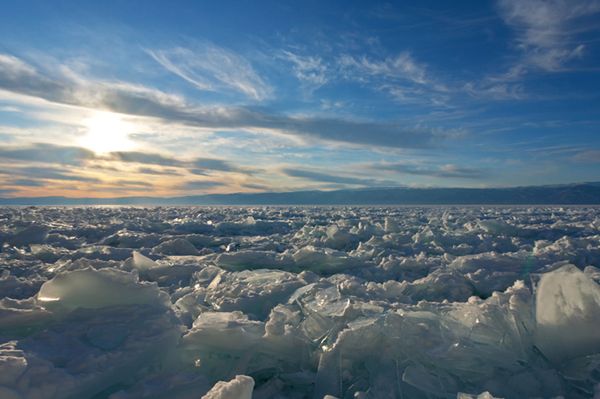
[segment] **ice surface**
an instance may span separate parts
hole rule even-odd
[[[202,397],[202,399],[252,399],[252,392],[254,385],[254,380],[250,377],[243,375],[238,375],[232,380],[227,382],[219,381],[207,394]]]
[[[108,306],[141,304],[154,305],[166,305],[169,300],[168,295],[158,289],[156,284],[138,282],[137,275],[118,270],[110,269],[96,270],[92,268],[88,268],[57,275],[42,285],[37,295],[37,301],[45,307],[53,309],[62,308],[70,309],[77,308],[99,308]]]
[[[160,267],[156,262],[137,251],[133,251],[132,256],[130,263],[131,267],[140,271],[151,270]]]
[[[542,275],[536,293],[536,343],[544,354],[554,362],[559,363],[569,359],[600,352],[600,336],[598,329],[600,318],[600,286],[573,265],[566,265],[556,270]]]
[[[198,253],[197,249],[186,239],[182,238],[176,238],[171,240],[166,241],[154,247],[153,252],[166,255],[197,255]]]
[[[580,207],[300,208],[199,208],[32,207],[0,209],[0,399],[59,398],[127,399],[270,398],[583,398],[600,397],[600,285],[600,209]]]
[[[480,394],[472,394],[460,393],[457,395],[457,399],[497,399],[487,391]]]

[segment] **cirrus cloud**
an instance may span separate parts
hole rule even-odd
[[[273,89],[262,79],[245,58],[228,50],[207,42],[197,42],[193,48],[177,47],[161,50],[147,50],[148,54],[163,67],[191,84],[197,89],[205,91],[217,91],[223,89],[230,89],[241,93],[248,97],[259,101],[271,97]]]
[[[165,93],[161,91],[127,83],[86,80],[82,78],[75,81],[64,76],[60,78],[50,78],[24,62],[0,57],[0,89],[61,104],[74,105],[94,109],[102,109],[129,115],[155,118],[174,123],[179,123],[194,127],[218,130],[237,129],[283,135],[305,140],[318,140],[340,144],[392,148],[429,148],[435,146],[446,137],[445,133],[436,129],[399,123],[289,115],[272,112],[268,110],[238,106],[203,106],[188,104],[183,98]],[[38,88],[45,87],[45,91]]]

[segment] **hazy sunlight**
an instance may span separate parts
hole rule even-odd
[[[80,145],[89,149],[97,153],[104,153],[114,151],[125,151],[130,150],[136,145],[130,140],[129,136],[133,131],[133,127],[131,123],[124,121],[118,114],[107,112],[96,112],[93,116],[83,122],[88,132],[81,138]]]

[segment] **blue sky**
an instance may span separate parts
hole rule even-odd
[[[463,2],[429,1],[414,3],[241,1],[237,2],[159,1],[8,1],[1,4],[0,23],[0,196],[67,195],[71,196],[162,195],[388,186],[484,187],[600,181],[600,1],[499,0]]]

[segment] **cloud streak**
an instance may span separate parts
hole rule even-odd
[[[322,172],[304,169],[288,168],[283,168],[282,171],[286,176],[308,180],[313,182],[341,184],[345,185],[368,186],[381,186],[383,182],[373,179],[368,179],[330,174]]]
[[[348,55],[344,55],[339,59],[339,63],[343,69],[352,74],[357,73],[363,76],[380,76],[390,79],[403,80],[422,85],[429,84],[431,80],[427,77],[426,68],[424,65],[417,63],[410,53],[403,52],[394,57],[389,57],[382,60],[374,60],[370,59],[365,56],[359,58]]]
[[[501,16],[504,20],[516,33],[517,47],[525,56],[525,65],[519,65],[512,69],[510,74],[517,75],[524,73],[527,64],[548,71],[558,71],[570,60],[580,57],[585,49],[583,44],[573,42],[573,29],[577,23],[580,31],[583,27],[581,20],[596,14],[600,11],[600,3],[596,0],[551,0],[547,1],[537,0],[500,0],[498,4]]]
[[[366,56],[357,57],[346,54],[339,57],[337,61],[341,74],[345,79],[359,82],[370,87],[375,87],[382,91],[387,92],[398,101],[408,103],[428,103],[432,105],[443,105],[449,100],[449,87],[430,76],[427,65],[416,60],[410,52],[404,51],[395,56],[378,59],[373,59]]]
[[[575,154],[572,158],[572,160],[579,162],[586,163],[599,163],[600,165],[600,150],[585,150],[587,151],[582,151]]]
[[[136,163],[152,165],[169,166],[182,166],[183,162],[174,158],[155,153],[149,153],[134,151],[121,151],[119,152],[113,152],[109,154],[108,159],[121,162],[130,163]]]
[[[328,68],[322,59],[317,56],[310,56],[297,54],[290,51],[283,51],[282,54],[284,59],[291,63],[294,75],[304,86],[312,91],[316,90],[328,82]]]
[[[228,89],[241,93],[247,97],[259,101],[264,100],[272,96],[273,89],[262,79],[247,60],[239,55],[210,43],[196,43],[193,49],[181,47],[163,50],[147,50],[148,54],[163,67],[191,84],[199,90],[216,92],[224,89]]]
[[[397,123],[385,123],[329,118],[319,118],[304,116],[288,116],[252,108],[224,106],[201,107],[187,104],[182,98],[144,87],[117,82],[98,82],[83,80],[77,82],[65,80],[52,80],[23,62],[17,62],[11,58],[9,62],[4,62],[0,58],[0,89],[63,104],[80,106],[95,109],[103,109],[130,115],[159,118],[166,121],[180,123],[195,127],[214,129],[241,129],[250,131],[280,134],[307,140],[317,140],[354,145],[394,148],[429,148],[443,140],[444,134],[428,128],[404,125]],[[39,90],[40,85],[47,90]]]
[[[66,169],[46,166],[44,167],[29,167],[11,168],[11,174],[17,176],[22,176],[39,180],[50,180],[69,181],[91,183],[101,183],[103,180],[93,177],[80,175],[73,171]]]
[[[483,170],[473,168],[461,167],[451,164],[444,165],[439,167],[425,167],[399,163],[392,163],[390,164],[383,164],[371,165],[370,168],[378,170],[382,170],[418,176],[434,177],[439,178],[479,179],[483,179],[489,177],[489,173]]]
[[[23,147],[8,147],[0,148],[0,158],[38,163],[53,163],[67,165],[79,165],[86,161],[97,157],[92,151],[80,147],[66,146],[59,146],[51,144],[41,143],[36,143],[29,146]]]
[[[234,165],[226,160],[214,158],[195,158],[191,160],[183,160],[168,156],[156,153],[151,153],[135,151],[125,151],[121,152],[113,152],[108,154],[108,159],[121,162],[172,167],[187,168],[190,172],[200,175],[204,175],[212,171],[242,173],[250,175],[251,171]],[[145,173],[152,171],[148,174],[174,174],[172,173],[166,173],[162,170],[158,171],[154,170],[145,170]]]
[[[225,183],[217,181],[212,181],[188,181],[179,187],[180,189],[188,191],[193,191],[210,189],[218,187],[221,187],[225,185]]]
[[[137,173],[149,175],[166,176],[177,176],[181,174],[176,170],[168,169],[160,169],[145,167],[141,167],[137,169]]]
[[[113,162],[144,165],[137,168],[137,173],[152,175],[182,175],[178,170],[168,169],[157,169],[157,167],[180,168],[197,175],[209,175],[215,172],[235,173],[247,175],[254,174],[253,170],[239,167],[223,159],[209,158],[178,159],[167,155],[135,151],[122,151],[99,155],[80,147],[59,146],[41,143],[37,143],[27,146],[0,148],[0,160],[9,160],[21,162],[25,165],[38,165],[45,164],[45,166],[12,167],[10,172],[20,176],[43,179],[79,181],[94,183],[101,182],[99,179],[79,175],[72,171],[53,165],[77,166],[81,167],[85,166],[119,173],[120,170],[105,163]],[[94,163],[100,163],[96,168]]]

